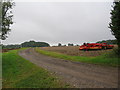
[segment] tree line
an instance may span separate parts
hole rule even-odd
[[[25,47],[49,47],[50,45],[48,43],[44,42],[39,42],[31,41],[27,41],[29,42],[20,43],[22,44],[8,45],[2,45],[2,48],[5,49],[13,49]],[[96,42],[97,43],[102,43],[113,44],[117,44],[117,40],[104,40]],[[78,46],[80,45],[75,45],[72,43],[68,43],[68,45],[63,45],[60,43],[59,42],[57,46],[59,47],[62,46]]]
[[[104,40],[96,42],[97,43],[102,43],[113,44],[117,44],[117,40],[116,39],[114,40]]]
[[[49,47],[50,45],[48,43],[44,42],[39,42],[31,41],[27,41],[29,42],[20,43],[22,44],[9,45],[2,45],[2,48],[5,49],[13,49],[25,47]]]
[[[113,44],[117,44],[117,40],[115,39],[113,40],[103,40],[95,42],[97,43],[102,43]],[[63,43],[63,45],[60,43],[58,43],[58,46],[80,46],[78,45],[79,44],[75,45],[72,43],[68,43],[68,45],[64,45]]]

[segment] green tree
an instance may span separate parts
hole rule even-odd
[[[10,26],[11,26],[12,23],[13,25],[12,16],[13,18],[12,9],[14,5],[15,5],[13,1],[12,3],[12,0],[2,0],[4,1],[0,3],[0,39],[5,40],[7,38],[8,34],[11,30]]]
[[[62,46],[62,44],[60,43],[58,43],[58,46]]]
[[[112,8],[110,15],[111,13],[111,23],[109,24],[109,28],[110,28],[112,33],[115,37],[117,40],[118,48],[118,52],[120,55],[120,1],[116,2],[114,2],[113,6],[113,10]]]
[[[30,42],[25,42],[20,45],[23,47],[49,47],[50,45],[49,44],[45,42],[41,42],[29,41]]]
[[[117,44],[117,40],[116,39],[114,40],[104,40],[96,42],[97,43],[102,43],[113,44]]]
[[[2,2],[0,0],[0,40],[1,38],[2,26]],[[0,43],[1,45],[1,41]]]
[[[68,43],[68,46],[74,46],[74,44],[72,44]]]

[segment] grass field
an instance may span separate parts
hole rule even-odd
[[[108,50],[94,51],[86,51],[88,52],[82,51],[78,51],[78,47],[76,51],[76,47],[46,47],[44,48],[36,48],[36,51],[42,54],[50,56],[57,58],[68,60],[80,62],[82,62],[96,64],[107,66],[112,66],[116,67],[120,65],[120,62],[118,62],[118,58],[119,60],[120,58],[119,58],[115,55],[113,50]],[[75,54],[77,52],[81,53],[78,55],[79,54]],[[71,52],[74,52],[74,55],[73,53],[71,56]],[[93,54],[94,55],[89,54],[92,52]],[[70,49],[65,49],[68,48]]]
[[[2,61],[3,69],[2,67],[3,71],[3,74],[2,72],[3,78],[2,76],[3,80],[3,88],[53,88],[68,87],[68,86],[64,84],[56,78],[54,78],[56,77],[45,70],[41,68],[36,66],[36,65],[32,63],[27,60],[24,59],[18,55],[18,50],[12,50],[8,52],[2,54],[2,58],[3,62]]]

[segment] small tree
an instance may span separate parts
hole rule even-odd
[[[114,2],[113,9],[113,11],[112,9],[110,15],[111,13],[111,23],[109,24],[109,28],[110,28],[112,33],[115,37],[117,40],[118,48],[118,52],[120,55],[120,1],[116,2]]]
[[[1,11],[0,14],[0,21],[1,19],[0,24],[0,39],[5,40],[7,38],[7,34],[11,31],[10,25],[13,24],[12,17],[13,17],[12,10],[11,10],[14,5],[14,4],[15,3],[10,0],[2,0],[4,1],[0,3],[1,4],[0,11]]]
[[[68,46],[74,46],[74,44],[72,44],[68,43]]]
[[[58,43],[58,46],[62,46],[62,44],[60,43]]]

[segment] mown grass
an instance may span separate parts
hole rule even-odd
[[[53,75],[52,75],[47,71],[39,67],[27,60],[26,60],[18,55],[18,51],[20,50],[13,50],[2,54],[2,64],[3,68],[2,66],[3,72],[2,71],[3,84],[3,88],[60,88],[65,87],[63,88],[67,87],[66,85],[62,83]]]
[[[89,63],[101,65],[107,66],[111,66],[115,67],[120,66],[120,59],[119,61],[120,57],[119,59],[114,53],[114,51],[107,53],[105,53],[99,56],[95,57],[88,57],[78,56],[74,56],[66,55],[61,53],[49,51],[42,50],[39,48],[35,48],[35,50],[39,53],[53,57],[62,59],[74,61],[81,62]]]

